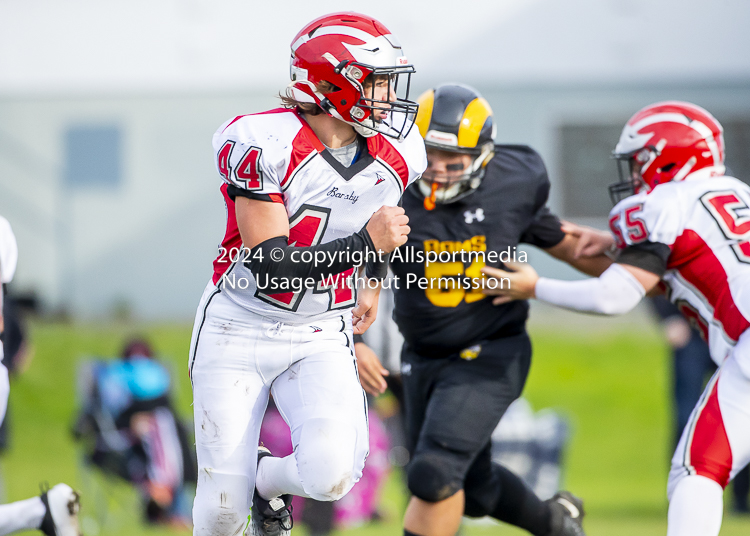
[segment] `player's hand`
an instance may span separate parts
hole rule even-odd
[[[385,369],[372,349],[364,343],[355,343],[356,363],[361,384],[364,390],[370,395],[377,396],[385,392],[387,385],[384,377],[389,375],[389,371]]]
[[[352,311],[352,318],[353,332],[356,334],[363,334],[376,319],[379,299],[380,287],[376,289],[371,289],[367,287],[359,291],[357,297],[357,304]]]
[[[613,250],[615,244],[613,236],[608,232],[585,226],[578,225],[564,220],[561,228],[564,233],[571,235],[578,239],[574,253],[574,259],[585,257],[595,257],[604,254]]]
[[[515,300],[530,299],[535,297],[535,286],[539,277],[533,267],[526,263],[507,262],[509,263],[504,263],[507,270],[499,269],[486,266],[480,270],[489,278],[494,278],[495,282],[489,284],[485,283],[484,295],[498,296],[492,300],[493,305],[499,305]]]
[[[376,250],[389,253],[406,242],[410,228],[408,224],[409,219],[402,207],[395,207],[383,206],[374,213],[367,225],[366,228],[375,246]]]

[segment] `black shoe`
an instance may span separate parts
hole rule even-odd
[[[292,510],[292,496],[288,494],[277,497],[267,501],[260,496],[256,488],[254,493],[251,514],[252,536],[289,536],[293,527]],[[272,456],[271,452],[266,448],[261,446],[258,450],[258,461],[267,456]]]
[[[582,521],[584,516],[583,501],[577,497],[566,491],[562,491],[555,494],[552,498],[547,501],[550,505],[552,513],[550,536],[586,536],[582,526]]]

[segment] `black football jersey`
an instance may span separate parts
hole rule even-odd
[[[465,282],[482,276],[480,269],[485,265],[499,267],[502,259],[518,257],[517,246],[521,242],[547,249],[557,244],[564,238],[560,221],[546,206],[550,186],[545,166],[540,156],[530,147],[518,145],[496,145],[494,156],[487,166],[484,178],[475,192],[453,203],[439,204],[430,212],[423,207],[424,198],[414,183],[404,195],[403,201],[411,230],[406,244],[393,253],[391,267],[396,277],[394,286],[395,300],[394,318],[409,347],[423,355],[441,357],[486,340],[522,332],[528,315],[528,302],[518,301],[498,306],[492,305],[492,299]],[[474,252],[483,251],[484,255],[452,255],[447,262],[426,263],[423,258],[429,251]],[[438,284],[420,288],[416,277],[426,282],[444,278],[458,278],[465,284],[442,286]],[[498,252],[493,256],[487,254],[492,251]]]

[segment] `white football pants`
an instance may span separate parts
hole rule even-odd
[[[296,492],[320,500],[336,500],[344,496],[361,476],[368,450],[368,432],[366,399],[358,379],[351,341],[351,324],[342,317],[310,324],[286,324],[256,315],[237,305],[210,284],[204,293],[197,313],[191,346],[190,369],[193,388],[197,454],[199,474],[193,511],[194,535],[238,535],[246,524],[255,484],[260,427],[270,392],[280,412],[290,427],[294,453],[287,458],[295,485],[284,487],[289,478],[279,480],[278,487],[285,493]]]
[[[8,504],[0,505],[0,536],[11,534],[23,530],[36,530],[40,527],[46,511],[46,507],[39,496],[28,499]]]
[[[718,536],[721,524],[723,505],[722,496],[723,490],[731,479],[750,462],[750,332],[745,331],[730,355],[711,379],[692,413],[673,456],[668,486],[668,496],[670,500],[668,536]]]

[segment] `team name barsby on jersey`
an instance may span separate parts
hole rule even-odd
[[[334,187],[326,193],[327,196],[345,200],[350,200],[353,204],[357,202],[359,196],[354,195],[354,193],[345,194],[339,191],[337,187]]]

